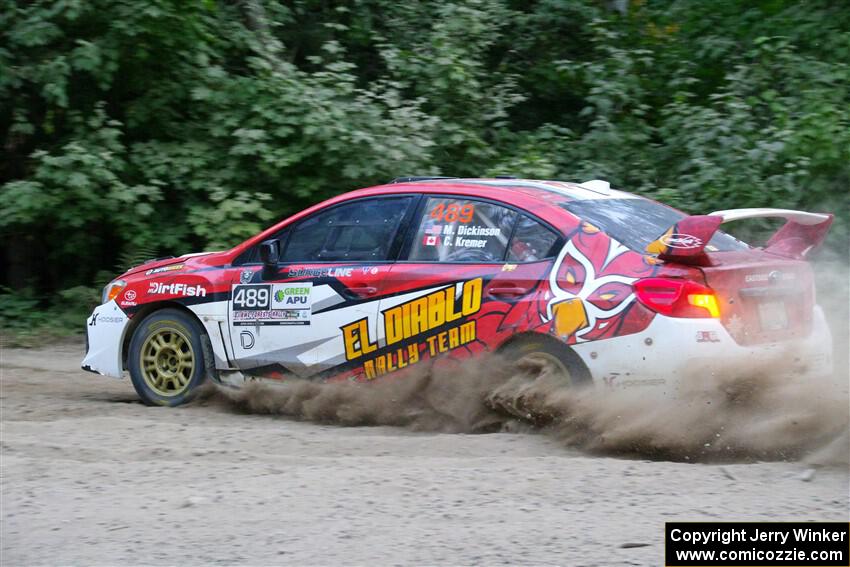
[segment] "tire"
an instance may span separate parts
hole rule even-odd
[[[560,374],[565,387],[581,387],[591,384],[592,380],[589,372],[581,360],[569,347],[557,340],[547,335],[527,336],[515,340],[503,347],[502,355],[520,369],[530,370],[533,365],[541,366],[540,370]]]
[[[190,401],[211,371],[212,359],[209,342],[199,322],[191,316],[177,309],[162,309],[151,314],[140,323],[134,333],[129,346],[128,365],[133,386],[144,403],[153,406],[177,406]]]
[[[510,366],[510,374],[507,380],[489,393],[485,399],[485,405],[498,412],[534,425],[538,427],[545,427],[560,417],[559,408],[551,406],[547,401],[549,394],[564,388],[584,387],[593,384],[589,372],[577,355],[565,345],[556,339],[542,335],[538,336],[528,335],[516,339],[502,348],[500,354]]]

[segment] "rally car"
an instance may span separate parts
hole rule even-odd
[[[823,241],[833,215],[774,209],[741,209],[691,216],[647,198],[616,190],[600,179],[581,183],[512,179],[400,178],[391,183],[346,193],[304,210],[227,251],[160,259],[135,267],[106,286],[101,303],[88,320],[84,369],[117,378],[127,372],[144,403],[174,406],[187,401],[206,378],[234,386],[252,379],[370,380],[401,379],[411,368],[450,363],[492,352],[511,352],[511,360],[530,356],[562,377],[564,385],[595,384],[603,388],[646,388],[668,395],[728,369],[765,365],[797,353],[782,369],[800,375],[824,372],[831,367],[831,341],[823,313],[816,304],[812,270],[804,258]],[[787,222],[762,248],[753,247],[717,229],[722,223],[753,217],[783,217]]]

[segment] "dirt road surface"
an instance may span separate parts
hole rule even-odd
[[[141,406],[130,383],[79,371],[82,345],[66,345],[47,350],[3,349],[0,370],[2,406],[2,565],[233,564],[497,564],[662,565],[665,520],[848,520],[848,470],[844,467],[811,468],[799,462],[696,464],[593,456],[567,448],[548,436],[530,433],[501,433],[478,435],[417,433],[398,428],[325,426],[276,417],[238,414],[216,405],[195,405],[174,410]]]

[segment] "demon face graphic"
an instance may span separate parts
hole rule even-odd
[[[587,223],[581,223],[560,252],[549,274],[548,283],[550,293],[543,318],[545,322],[554,321],[554,330],[557,335],[571,344],[589,341],[635,331],[636,326],[644,326],[648,321],[644,310],[631,310],[635,303],[635,295],[631,284],[640,277],[650,275],[655,267],[639,255],[612,239],[595,227]],[[631,317],[626,317],[630,310],[635,312]]]

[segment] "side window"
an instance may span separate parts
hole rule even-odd
[[[519,213],[510,209],[489,203],[467,199],[446,197],[436,198],[427,198],[423,215],[414,238],[408,260],[413,261],[435,261],[480,263],[504,261],[507,245]]]
[[[312,216],[296,225],[290,234],[281,258],[281,262],[321,262],[382,261],[387,259],[401,222],[412,201],[412,196],[366,199],[336,206]]]
[[[554,252],[553,247],[558,239],[558,235],[550,229],[537,221],[525,215],[521,215],[513,234],[509,247],[507,262],[529,262],[551,257]]]

